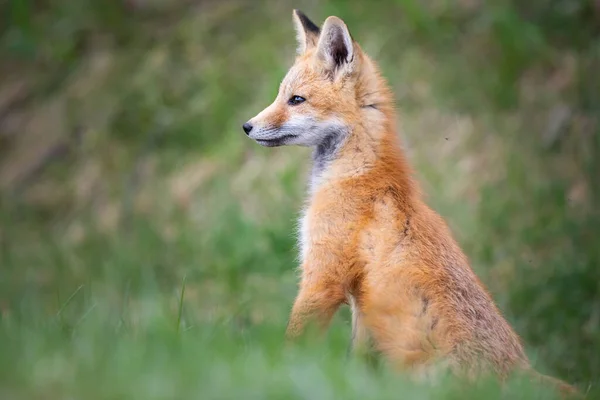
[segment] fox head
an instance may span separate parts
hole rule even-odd
[[[361,105],[357,98],[358,73],[363,56],[358,44],[354,42],[344,22],[339,18],[332,16],[326,19],[321,30],[300,11],[294,10],[293,19],[297,34],[298,43],[297,56],[295,62],[281,83],[278,94],[273,103],[242,126],[246,134],[261,145],[269,147],[287,145],[318,146],[325,142],[340,141],[350,130],[350,121],[358,119],[357,113]]]

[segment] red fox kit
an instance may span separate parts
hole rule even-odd
[[[453,238],[444,221],[424,203],[398,140],[393,96],[375,64],[352,38],[344,22],[335,16],[327,18],[321,29],[296,9],[293,14],[299,45],[296,61],[283,80],[275,102],[242,126],[246,134],[262,146],[300,145],[314,147],[314,165],[309,187],[308,204],[300,223],[301,273],[300,289],[294,304],[287,330],[288,337],[298,336],[309,321],[315,320],[324,330],[340,305],[346,303],[351,306],[353,315],[353,347],[359,348],[371,339],[379,351],[400,368],[421,372],[442,359],[452,370],[471,376],[490,371],[505,379],[515,369],[531,370],[519,338],[503,317],[486,290],[469,266],[467,259]],[[569,385],[557,382],[566,391]]]

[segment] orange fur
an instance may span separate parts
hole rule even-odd
[[[377,349],[399,368],[414,371],[425,371],[441,360],[455,371],[472,377],[490,371],[503,379],[516,369],[531,370],[519,339],[499,311],[484,286],[472,271],[466,258],[442,218],[425,204],[400,145],[397,132],[395,108],[391,91],[372,60],[353,42],[353,62],[343,73],[332,71],[318,55],[319,50],[314,32],[305,32],[300,38],[306,42],[281,87],[276,101],[251,121],[279,126],[294,115],[309,115],[318,121],[333,117],[342,121],[350,133],[334,158],[320,174],[310,193],[302,224],[303,255],[300,288],[291,313],[287,334],[291,338],[300,335],[309,321],[316,320],[324,330],[340,305],[346,302],[352,306],[355,347],[361,347],[371,337]],[[306,97],[306,106],[292,108],[285,102],[292,93]],[[325,23],[324,30],[333,26],[345,28],[343,21],[331,16]]]

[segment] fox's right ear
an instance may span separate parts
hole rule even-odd
[[[320,31],[319,27],[310,20],[305,14],[294,8],[293,15],[293,19],[297,35],[298,45],[297,51],[299,55],[303,54],[308,49],[316,46],[319,38]]]

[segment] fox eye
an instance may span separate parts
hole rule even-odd
[[[289,106],[290,105],[297,105],[305,101],[306,99],[300,96],[294,95],[293,96],[292,95],[288,101]]]

